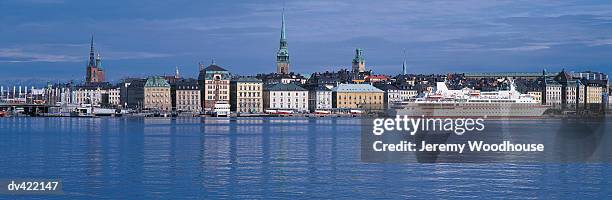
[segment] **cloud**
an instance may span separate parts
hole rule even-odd
[[[105,59],[112,60],[116,60],[137,59],[143,59],[158,58],[162,58],[174,56],[173,54],[160,53],[146,52],[113,52],[111,51],[104,54]]]
[[[19,48],[0,48],[0,62],[9,62],[13,63],[22,62],[74,62],[79,60],[79,56],[64,55],[56,54],[44,53],[25,51]]]

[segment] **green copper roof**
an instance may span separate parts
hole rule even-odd
[[[355,51],[355,56],[353,60],[353,62],[357,63],[360,62],[364,62],[363,50],[359,48],[358,47]]]
[[[289,63],[289,58],[288,47],[285,29],[285,25],[284,8],[283,9],[282,15],[281,30],[280,41],[279,45],[279,49],[277,53],[277,63]]]
[[[164,79],[161,77],[152,77],[148,78],[145,84],[145,87],[170,87],[169,83]]]

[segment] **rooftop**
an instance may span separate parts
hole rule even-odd
[[[332,91],[335,92],[382,92],[380,93],[385,92],[369,84],[339,84],[338,86],[333,88]]]
[[[540,77],[542,76],[542,72],[472,72],[468,73],[464,73],[465,78],[466,77]],[[553,76],[557,75],[557,73],[553,73],[549,72],[545,75],[549,76]]]
[[[163,78],[162,77],[154,76],[156,77],[152,77],[148,78],[145,84],[145,87],[170,87],[169,83]]]
[[[217,65],[213,64],[210,65],[202,70],[207,71],[228,71],[223,68]]]
[[[280,83],[276,83],[278,84],[274,84],[267,87],[266,90],[273,91],[307,91],[307,90],[293,83],[284,84]]]
[[[255,83],[259,83],[263,82],[261,80],[254,77],[237,77],[239,78],[234,78],[230,81],[235,82],[248,82]]]

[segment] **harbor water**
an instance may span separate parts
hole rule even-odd
[[[612,198],[612,166],[608,163],[480,163],[362,163],[360,156],[360,138],[361,124],[359,118],[232,118],[223,119],[205,118],[45,118],[0,118],[0,179],[21,178],[61,179],[64,194],[59,195],[41,196],[0,196],[0,198],[81,199],[174,199],[178,198],[209,199],[227,198],[232,199],[385,199],[428,198],[461,199],[483,198],[532,199],[544,198],[565,199],[601,199]],[[527,132],[541,123],[530,120],[520,126]],[[540,128],[537,134],[551,134]]]

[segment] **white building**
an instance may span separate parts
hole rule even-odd
[[[400,89],[399,91],[400,95],[400,99],[403,101],[405,101],[409,99],[417,96],[418,95],[418,91],[416,90],[404,90]]]
[[[264,104],[264,108],[267,109],[292,110],[300,112],[307,112],[309,107],[308,96],[308,91],[305,89],[293,83],[285,84],[280,83],[272,85],[265,88],[263,96]]]
[[[75,87],[75,89],[71,91],[71,103],[77,105],[86,104],[90,104],[94,106],[116,107],[120,105],[120,88],[116,87],[112,87],[110,84],[104,83],[102,84],[91,85],[79,86]]]
[[[309,109],[312,113],[316,110],[328,110],[332,109],[333,106],[332,101],[332,93],[331,89],[328,88],[323,86],[319,86],[321,87],[313,88],[307,92],[309,92]]]
[[[561,108],[562,102],[562,85],[555,81],[551,80],[547,80],[546,83],[544,101],[545,99],[545,104],[557,109]]]

